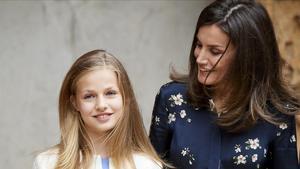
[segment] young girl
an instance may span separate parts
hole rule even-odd
[[[59,102],[59,119],[61,135],[61,139],[60,143],[47,151],[40,154],[36,157],[33,168],[38,169],[130,169],[157,169],[162,168],[163,163],[156,154],[149,141],[145,131],[139,109],[127,74],[121,63],[115,57],[103,50],[94,50],[83,55],[72,65],[63,82],[60,93]]]

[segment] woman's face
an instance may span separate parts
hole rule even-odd
[[[214,24],[212,25],[206,25],[199,28],[197,35],[197,39],[196,46],[194,51],[194,55],[196,59],[196,62],[198,66],[198,81],[203,84],[208,85],[212,85],[216,86],[219,84],[221,84],[226,77],[225,76],[234,57],[235,51],[234,47],[231,43],[225,53],[226,47],[229,41],[229,37],[216,25]],[[224,55],[218,64],[213,68],[222,55],[224,52]]]
[[[101,136],[105,132],[114,128],[116,124],[123,114],[123,101],[121,93],[118,84],[116,73],[111,70],[107,69],[102,69],[98,70],[94,70],[83,75],[78,81],[76,85],[76,95],[72,101],[76,108],[80,113],[88,133],[92,138]]]

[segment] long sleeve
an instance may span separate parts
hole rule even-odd
[[[274,141],[272,145],[272,154],[271,154],[273,166],[274,169],[296,169],[300,168],[297,158],[296,137],[295,121],[294,117],[290,117],[288,122],[287,123],[283,123],[279,126],[279,130],[276,137],[277,137]]]
[[[166,102],[168,101],[165,93],[164,92],[163,87],[162,87],[156,97],[154,107],[153,109],[152,120],[150,131],[150,139],[154,147],[159,154],[163,157],[167,157],[170,147],[172,135],[171,125],[169,123],[169,115],[168,108]]]

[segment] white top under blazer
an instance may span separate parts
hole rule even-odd
[[[54,169],[55,165],[57,161],[57,151],[52,150],[48,150],[48,151],[43,152],[38,155],[37,156],[34,161],[33,168],[34,169]],[[133,155],[133,159],[136,166],[136,169],[162,169],[162,168],[159,163],[156,162],[146,155],[140,153],[136,153]],[[102,166],[101,158],[98,154],[97,157],[95,154],[93,163],[90,168],[91,169],[103,169]],[[109,161],[109,169],[116,169],[113,165],[110,159]],[[123,169],[129,169],[131,168],[125,167],[120,168]]]

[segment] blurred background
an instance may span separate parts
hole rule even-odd
[[[188,57],[196,22],[199,14],[204,7],[213,0],[67,0],[63,1],[53,0],[0,0],[0,97],[1,116],[0,121],[0,168],[18,169],[23,168],[31,168],[34,156],[38,152],[57,143],[59,139],[58,116],[57,106],[60,87],[64,76],[75,59],[88,51],[101,48],[115,55],[124,65],[131,79],[143,116],[146,130],[149,129],[154,98],[161,85],[169,81],[168,77],[170,65],[175,66],[181,72],[187,71]],[[287,63],[286,70],[286,76],[290,83],[299,89],[300,55],[300,1],[290,0],[260,0],[269,11],[273,20],[278,37],[281,52]]]
[[[14,169],[31,168],[35,153],[53,145],[59,142],[58,114],[57,107],[59,90],[64,77],[69,68],[76,58],[90,50],[101,48],[113,54],[121,60],[127,70],[132,82],[143,116],[146,128],[149,129],[154,98],[161,85],[169,81],[168,76],[170,63],[183,72],[187,69],[188,56],[194,32],[195,25],[200,11],[211,1],[205,0],[97,0],[68,0],[63,1],[53,0],[0,0],[0,97],[1,116],[0,121],[0,168]]]

